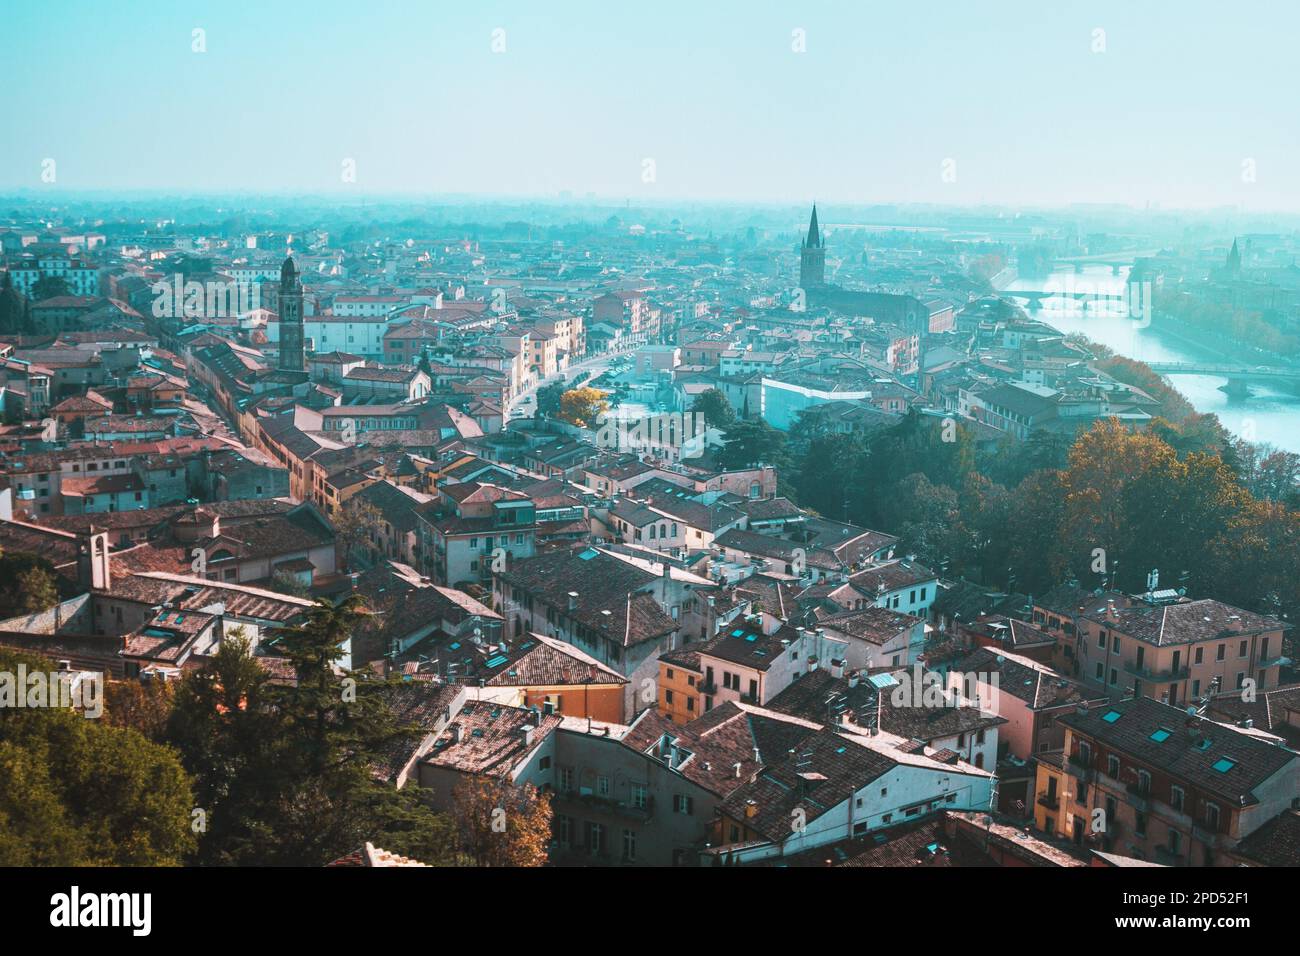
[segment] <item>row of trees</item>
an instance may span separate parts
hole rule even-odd
[[[1109,374],[1147,390],[1162,401],[1171,419],[1156,418],[1143,432],[1106,419],[1076,437],[1037,430],[1024,442],[1010,437],[977,445],[972,430],[963,420],[910,413],[895,425],[869,435],[839,432],[823,406],[806,409],[787,435],[761,421],[738,421],[722,392],[709,389],[692,407],[726,430],[726,443],[717,456],[718,464],[735,469],[765,462],[779,467],[780,492],[816,514],[899,535],[901,549],[947,573],[994,586],[1039,593],[1071,577],[1087,584],[1143,590],[1149,570],[1159,568],[1165,582],[1185,585],[1193,595],[1214,597],[1252,610],[1289,616],[1300,612],[1300,455],[1234,438],[1213,414],[1200,414],[1142,364],[1103,351],[1099,358]]]

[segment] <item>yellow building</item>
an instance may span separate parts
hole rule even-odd
[[[658,693],[657,708],[661,714],[678,724],[686,724],[701,715],[700,695],[703,681],[699,650],[680,649],[664,653],[659,660]]]

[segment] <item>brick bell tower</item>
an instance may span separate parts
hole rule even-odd
[[[301,372],[305,371],[303,311],[303,287],[291,256],[286,258],[282,266],[278,302],[280,325],[279,358],[279,370]]]
[[[825,277],[825,249],[819,229],[815,203],[812,210],[808,233],[801,246],[800,269],[800,288],[807,289],[824,285]]]

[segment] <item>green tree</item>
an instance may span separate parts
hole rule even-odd
[[[762,419],[755,421],[737,421],[727,432],[725,442],[717,454],[718,464],[725,469],[738,469],[766,464],[775,466],[779,469],[788,462],[786,451],[786,436]]]
[[[71,290],[64,278],[57,276],[43,276],[32,285],[32,299],[38,302],[57,297],[71,295]]]
[[[0,590],[0,617],[6,618],[15,616],[32,614],[49,609],[58,603],[57,578],[52,564],[46,558],[18,551],[0,557],[0,579],[7,582]]]
[[[561,381],[542,386],[536,391],[536,416],[541,417],[554,417],[561,411],[561,398],[566,389],[565,383]]]
[[[337,666],[346,642],[366,614],[361,599],[354,595],[337,605],[319,601],[301,624],[284,628],[270,639],[275,652],[284,656],[296,678],[291,684],[274,684],[239,636],[228,637],[206,669],[184,678],[168,731],[195,774],[200,803],[209,808],[210,827],[201,840],[199,859],[212,864],[320,865],[343,856],[368,841],[431,863],[454,862],[454,835],[445,816],[433,812],[416,785],[398,789],[375,774],[375,763],[390,746],[419,732],[398,722],[386,697],[403,687],[341,671]]]
[[[195,844],[191,825],[194,803],[190,780],[173,750],[150,741],[136,731],[86,717],[70,708],[0,708],[0,865],[131,866],[178,865],[186,861]],[[42,658],[0,650],[0,671],[15,672],[21,662],[31,671],[54,672],[54,666]]]
[[[710,426],[725,430],[735,422],[735,412],[725,394],[717,388],[710,388],[697,396],[692,405],[691,411],[703,415],[705,422]]]

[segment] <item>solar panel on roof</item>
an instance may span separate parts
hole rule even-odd
[[[504,655],[496,655],[489,658],[485,662],[487,667],[494,668],[503,664],[508,660],[508,657]]]

